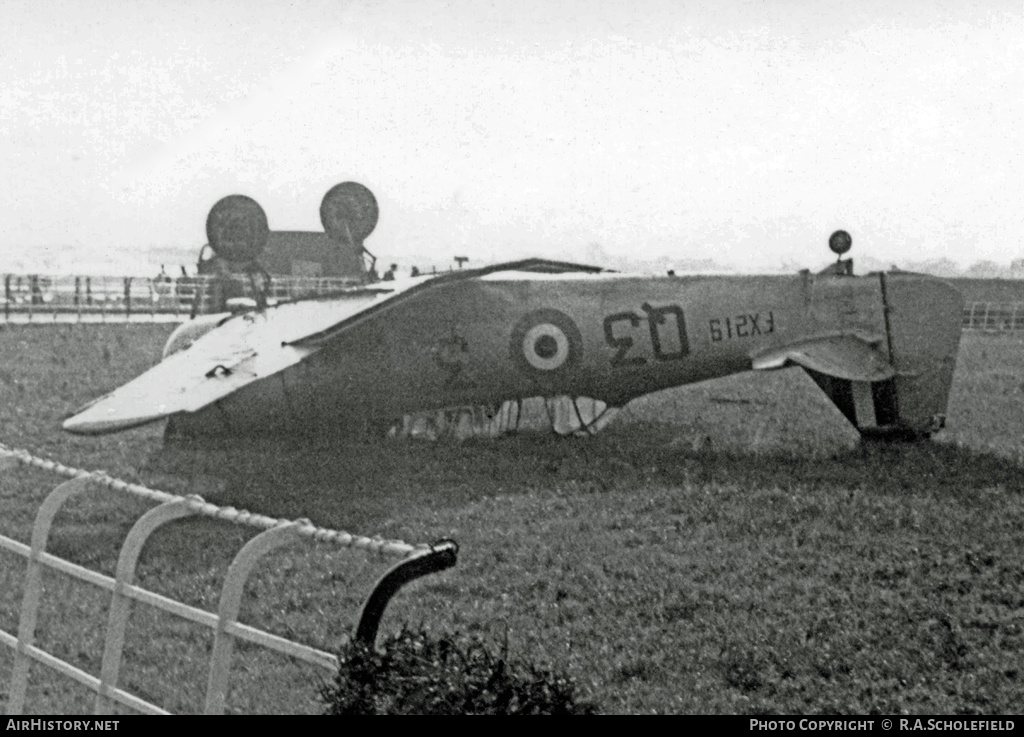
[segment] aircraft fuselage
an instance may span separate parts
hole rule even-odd
[[[594,397],[615,406],[657,390],[762,367],[771,368],[794,362],[803,366],[859,429],[888,428],[927,435],[945,413],[960,332],[962,298],[938,278],[896,272],[858,277],[836,275],[635,277],[618,275],[532,274],[499,271],[469,278],[428,281],[355,316],[321,338],[321,348],[302,361],[249,384],[197,412],[174,415],[175,431],[195,435],[338,431],[359,424],[387,426],[406,413],[459,405],[495,405],[514,398],[564,395]],[[847,371],[842,352],[828,342],[852,335],[865,346],[862,362],[890,365],[893,371],[867,375],[870,367]],[[792,360],[772,356],[804,341],[818,342]]]

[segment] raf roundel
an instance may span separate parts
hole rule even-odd
[[[582,340],[579,330],[570,318],[562,312],[551,309],[542,309],[530,313],[520,320],[513,331],[510,343],[510,352],[513,363],[521,370],[536,377],[557,377],[567,372],[580,362],[582,354]]]

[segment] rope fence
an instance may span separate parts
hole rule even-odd
[[[27,560],[17,636],[0,629],[0,643],[15,652],[5,713],[10,716],[21,714],[25,707],[31,661],[41,664],[91,689],[95,694],[95,714],[108,714],[117,703],[143,713],[166,714],[165,709],[117,686],[132,602],[139,602],[214,630],[203,713],[216,714],[225,710],[235,640],[245,641],[333,671],[339,666],[335,655],[237,621],[247,580],[263,556],[289,543],[315,541],[398,559],[377,583],[363,606],[354,638],[373,644],[387,602],[404,583],[455,565],[458,547],[453,541],[414,545],[397,540],[363,536],[316,526],[306,519],[291,521],[208,503],[198,496],[185,497],[118,480],[100,472],[88,472],[0,444],[0,472],[19,466],[35,468],[67,479],[49,493],[37,512],[29,546],[0,534],[0,547]],[[148,538],[164,525],[175,520],[198,515],[262,530],[242,546],[229,566],[220,592],[218,612],[209,612],[137,586],[134,582],[136,563]],[[159,504],[138,518],[122,544],[113,578],[48,553],[46,549],[52,522],[65,502],[93,485],[133,495]],[[87,672],[35,646],[36,625],[43,591],[43,568],[53,569],[109,592],[111,596],[100,676]]]
[[[358,549],[393,557],[405,557],[429,550],[430,546],[425,544],[413,545],[402,541],[361,536],[342,531],[317,527],[307,520],[296,521],[274,518],[231,507],[220,507],[195,496],[184,497],[113,478],[102,472],[90,472],[34,456],[25,450],[12,449],[0,443],[0,457],[9,457],[19,464],[44,470],[71,479],[84,477],[91,483],[121,492],[126,492],[153,502],[164,503],[174,501],[184,501],[191,510],[197,514],[241,525],[267,530],[289,524],[298,524],[296,530],[299,535],[320,542],[328,542],[342,547]]]

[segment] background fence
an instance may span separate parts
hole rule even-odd
[[[1024,303],[969,302],[965,304],[963,324],[964,329],[992,331],[1001,331],[1024,330]]]
[[[242,276],[181,276],[177,277],[63,276],[7,274],[3,277],[3,292],[0,298],[0,322],[17,323],[78,322],[182,322],[196,315],[225,311],[224,300],[233,297],[253,297],[253,290],[249,280]],[[1024,302],[987,302],[975,301],[964,304],[963,329],[995,331],[1024,330]],[[281,301],[324,295],[361,284],[357,279],[337,277],[272,277],[268,290],[267,299]]]
[[[175,277],[67,276],[4,274],[0,301],[0,321],[12,323],[148,321],[153,322],[180,322],[196,315],[224,311],[227,298],[253,296],[252,284],[243,276],[183,276]],[[360,284],[358,279],[335,277],[272,277],[267,294],[268,299],[282,301],[327,294]]]

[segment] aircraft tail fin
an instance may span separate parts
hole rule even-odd
[[[907,438],[926,437],[945,426],[945,418],[962,326],[963,298],[954,288],[937,279],[911,274],[879,274],[884,309],[885,333],[877,338],[855,334],[819,336],[753,357],[753,369],[772,369],[792,365],[800,365],[862,435]]]
[[[880,275],[889,348],[890,360],[896,372],[889,386],[878,391],[884,410],[882,418],[893,418],[891,423],[878,423],[882,433],[889,431],[906,436],[927,436],[944,426],[962,328],[964,298],[955,288],[940,280],[912,274],[886,273]],[[869,435],[879,431],[861,431]]]

